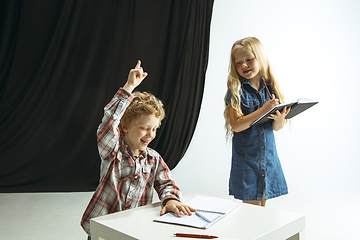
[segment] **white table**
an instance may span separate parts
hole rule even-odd
[[[160,208],[160,203],[153,204],[91,219],[91,232],[92,240],[131,240],[135,239],[156,240],[173,239],[171,240],[192,239],[186,238],[175,237],[173,233],[189,233],[215,235],[219,237],[218,239],[264,240],[300,240],[300,232],[304,231],[305,227],[305,216],[301,214],[267,208],[260,207],[247,204],[242,204],[232,212],[209,228],[205,230],[187,227],[178,225],[153,222],[154,219],[159,216]],[[185,203],[195,196],[188,196],[183,199]]]

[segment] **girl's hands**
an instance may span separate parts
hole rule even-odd
[[[181,217],[181,212],[185,215],[192,215],[192,212],[194,212],[197,210],[185,205],[185,204],[173,199],[171,199],[167,201],[165,206],[162,209],[160,213],[160,217],[161,216],[168,212],[174,212],[177,217]]]
[[[281,112],[277,110],[275,114],[272,114],[267,117],[274,120],[272,124],[272,126],[273,130],[277,131],[281,129],[285,126],[286,122],[285,118],[288,113],[289,113],[291,108],[289,107],[284,107],[284,108]]]
[[[284,107],[282,111],[281,112],[278,110],[274,113],[276,114],[271,114],[267,117],[270,119],[274,120],[272,124],[272,126],[273,130],[277,131],[283,128],[286,123],[285,116],[289,113],[291,108],[289,107]],[[263,107],[269,111],[274,107],[278,105],[279,103],[278,99],[275,99],[275,95],[273,93],[272,98],[272,99],[266,102]]]
[[[273,93],[272,98],[273,99],[268,100],[263,106],[264,109],[266,109],[266,112],[270,111],[271,109],[279,104],[279,100],[275,98],[275,96]]]
[[[131,69],[129,73],[127,81],[123,88],[129,92],[131,93],[144,79],[148,74],[147,72],[144,72],[142,67],[141,66],[141,62],[139,59],[138,62],[134,69]]]
[[[280,121],[284,120],[286,116],[290,111],[291,108],[289,107],[284,107],[282,111],[277,110],[275,114],[271,114],[267,117],[274,120],[275,121]]]

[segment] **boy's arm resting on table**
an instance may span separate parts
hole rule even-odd
[[[191,212],[197,211],[192,208],[181,202],[182,195],[179,189],[171,175],[170,169],[168,167],[161,157],[159,155],[159,163],[155,178],[154,187],[162,203],[162,209],[159,215],[162,215],[168,212],[172,212],[176,214],[176,216],[181,217],[181,212],[186,215],[191,215]]]
[[[170,170],[160,155],[159,156],[159,161],[155,175],[154,187],[161,201],[163,206],[165,205],[164,203],[170,199],[174,199],[180,202],[182,197],[180,190],[172,177]]]
[[[126,109],[129,105],[133,98],[132,94],[127,91],[123,89],[119,89],[109,103],[105,106],[104,111],[104,115],[102,121],[97,130],[97,138],[98,148],[99,154],[102,160],[110,160],[115,157],[117,153],[119,148],[119,144],[120,132],[118,126],[121,118]]]
[[[192,215],[192,212],[195,212],[196,210],[190,207],[185,204],[174,199],[168,199],[170,200],[166,201],[166,204],[162,209],[160,213],[161,216],[168,212],[173,212],[177,217],[181,217],[181,213],[183,213],[185,215]]]

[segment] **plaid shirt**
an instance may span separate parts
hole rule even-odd
[[[100,175],[100,182],[82,218],[81,225],[86,233],[90,235],[90,219],[96,217],[152,203],[153,193],[152,186],[157,191],[159,198],[163,203],[165,199],[176,199],[180,201],[181,194],[172,177],[169,169],[166,164],[158,153],[152,149],[148,148],[138,157],[134,156],[133,151],[128,147],[120,136],[118,125],[125,110],[133,99],[133,95],[120,88],[113,98],[104,109],[104,116],[100,125],[97,131],[97,138],[99,154],[102,160]]]

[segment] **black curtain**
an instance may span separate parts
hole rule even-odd
[[[157,150],[163,157],[171,169],[175,167],[185,153],[190,142],[196,125],[200,108],[208,59],[209,37],[213,0],[121,0],[92,1],[88,0],[53,0],[11,1],[0,1],[0,176],[0,192],[85,191],[94,190],[98,183],[100,159],[98,155],[96,141],[96,130],[103,115],[103,109],[118,89],[125,84],[129,70],[135,66],[138,59],[142,60],[142,67],[150,74],[136,90],[150,92],[162,100],[165,106],[166,116],[151,147]]]

